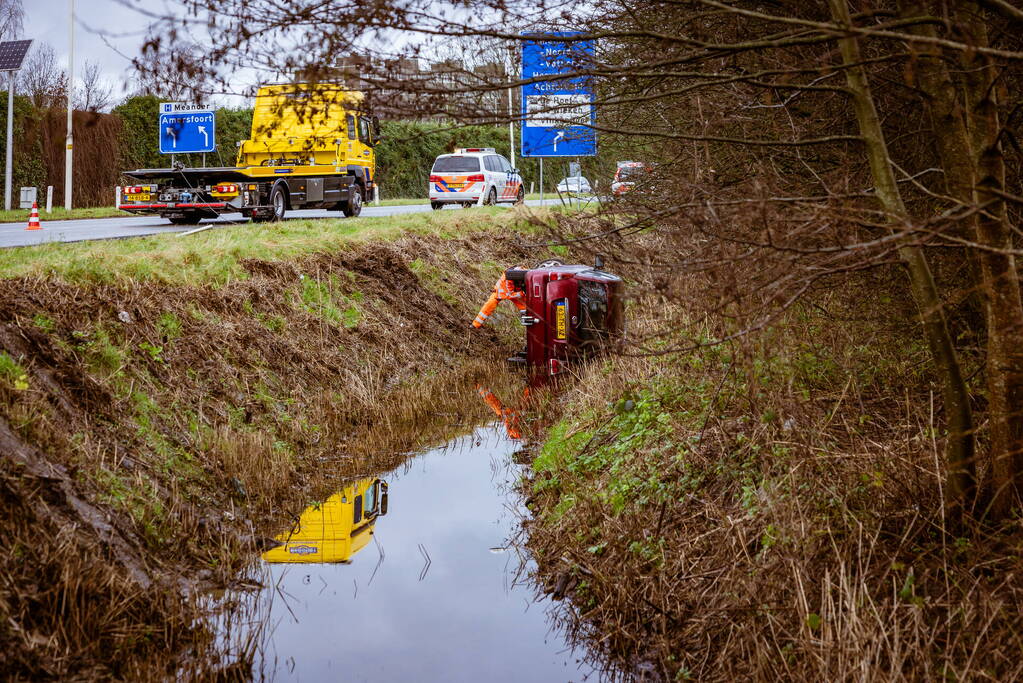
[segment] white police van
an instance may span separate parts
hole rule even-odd
[[[521,176],[505,157],[496,153],[495,148],[460,148],[453,153],[438,156],[433,165],[429,179],[429,196],[433,210],[441,209],[447,204],[460,204],[466,207],[476,204],[493,205],[502,202],[523,203],[524,191]]]

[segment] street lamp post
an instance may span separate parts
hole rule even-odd
[[[69,0],[69,46],[67,100],[67,124],[65,170],[65,207],[69,212],[72,208],[73,174],[73,106],[74,70],[74,22],[75,0]]]

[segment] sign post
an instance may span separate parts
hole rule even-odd
[[[215,112],[198,105],[168,102],[162,103],[159,121],[159,133],[160,153],[172,155],[190,153],[206,153],[215,151],[216,144],[215,135],[216,131]]]
[[[524,34],[522,54],[522,80],[539,80],[523,85],[521,94],[522,108],[521,157],[574,157],[595,156],[597,151],[595,106],[591,77],[584,74],[593,59],[595,45],[593,40],[570,40],[581,33],[559,32],[543,34]]]
[[[11,210],[12,204],[13,142],[13,127],[16,74],[21,67],[32,40],[23,40],[21,41],[11,41],[0,43],[0,71],[7,71],[9,79],[7,102],[6,161],[5,182],[5,210]]]

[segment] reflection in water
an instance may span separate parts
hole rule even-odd
[[[518,440],[522,437],[520,425],[520,419],[518,411],[511,408],[507,408],[497,396],[487,388],[477,384],[477,391],[479,395],[495,414],[504,424],[506,432],[509,438]],[[528,387],[524,395],[528,400]]]
[[[322,503],[314,503],[304,511],[293,529],[275,537],[282,544],[263,553],[263,560],[273,563],[348,563],[354,555],[368,544],[373,534],[376,519],[387,512],[388,484],[378,479],[367,478],[359,481],[345,488]]]
[[[259,591],[228,596],[240,606],[219,623],[223,641],[249,641],[254,677],[273,680],[416,681],[577,681],[586,679],[594,669],[572,650],[561,631],[553,629],[547,617],[552,604],[524,578],[533,565],[511,540],[521,529],[522,502],[513,489],[523,471],[510,458],[519,446],[497,425],[479,430],[415,458],[386,476],[393,499],[386,518],[376,530],[373,521],[356,522],[356,499],[361,493],[365,512],[377,479],[363,480],[304,513],[292,533],[280,536],[283,546],[266,554],[247,577],[266,587]],[[338,539],[341,546],[361,522],[365,531],[330,554],[323,539]],[[287,551],[301,545],[317,547],[317,554]],[[379,481],[379,511],[384,513],[385,487]],[[353,554],[369,543],[375,547],[353,558]],[[276,556],[290,559],[278,564]]]

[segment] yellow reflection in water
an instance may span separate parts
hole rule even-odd
[[[263,553],[263,559],[272,563],[347,563],[360,550],[368,544],[372,536],[376,519],[387,513],[387,484],[380,479],[368,478],[354,483],[320,503],[311,505],[304,511],[293,529],[275,538],[283,544]]]

